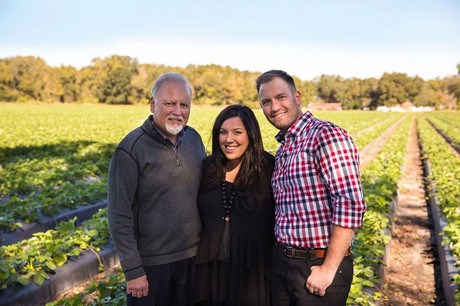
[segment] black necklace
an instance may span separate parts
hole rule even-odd
[[[227,201],[227,191],[225,179],[222,183],[222,203],[225,214],[221,219],[225,221],[225,224],[222,235],[222,240],[221,245],[218,256],[218,261],[224,262],[228,262],[230,259],[230,213],[234,198],[235,194],[234,187],[229,193],[229,197]]]
[[[225,179],[222,183],[222,203],[225,213],[225,214],[222,218],[223,221],[229,222],[230,220],[230,211],[232,206],[235,193],[235,192],[232,187],[232,190],[227,201],[227,191]]]

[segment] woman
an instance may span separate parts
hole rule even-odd
[[[273,246],[274,202],[270,181],[275,157],[264,151],[259,125],[251,108],[239,105],[233,105],[224,109],[216,118],[212,131],[212,154],[203,161],[203,172],[198,202],[203,229],[200,245],[196,259],[197,267],[197,283],[196,300],[199,305],[270,305],[269,274],[271,251]]]

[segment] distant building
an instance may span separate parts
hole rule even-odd
[[[387,112],[421,112],[434,111],[435,109],[434,107],[424,106],[417,107],[412,103],[410,101],[406,101],[400,105],[392,106],[378,106],[376,110],[378,111]]]
[[[307,107],[308,110],[311,111],[342,111],[342,107],[341,103],[330,103],[316,102],[314,103],[309,103]]]
[[[415,106],[414,104],[409,101],[407,101],[403,103],[400,106],[403,110],[409,112],[414,110]]]

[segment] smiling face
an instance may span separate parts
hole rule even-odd
[[[223,122],[220,128],[219,137],[219,144],[222,151],[228,161],[227,164],[232,164],[234,167],[241,163],[243,156],[249,145],[249,138],[247,132],[243,123],[240,117],[233,117],[228,119]]]
[[[276,77],[269,82],[261,84],[259,91],[259,100],[266,118],[271,124],[283,132],[284,132],[302,116],[301,105],[301,95],[299,91],[293,91],[283,79]]]
[[[150,107],[152,112],[156,128],[160,130],[163,134],[175,142],[178,133],[181,131],[188,121],[190,113],[191,99],[189,92],[187,89],[186,85],[175,82],[165,82],[158,91],[158,100],[152,99]]]

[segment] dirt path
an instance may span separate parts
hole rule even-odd
[[[363,168],[369,163],[374,160],[376,156],[391,137],[395,131],[404,120],[406,117],[404,116],[395,123],[386,131],[372,142],[363,148],[360,152],[360,167]]]
[[[385,285],[383,293],[387,299],[381,304],[386,306],[409,305],[436,305],[440,306],[444,305],[436,286],[435,259],[433,255],[433,242],[430,222],[425,199],[422,170],[415,122],[415,118],[411,128],[406,154],[403,178],[399,183],[398,194],[398,201],[395,208],[393,233],[389,251],[386,273],[384,281]]]

